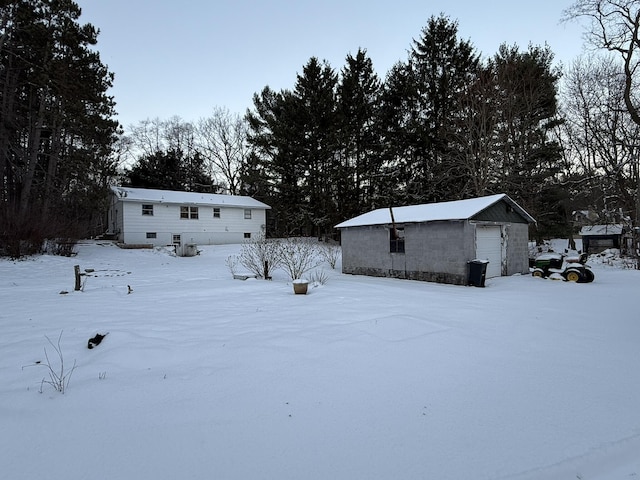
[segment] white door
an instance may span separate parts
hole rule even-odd
[[[489,261],[487,267],[486,278],[501,276],[502,272],[503,250],[501,230],[501,226],[484,226],[476,225],[476,258]]]

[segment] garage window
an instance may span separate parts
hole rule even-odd
[[[390,228],[390,253],[405,253],[405,247],[404,228]]]

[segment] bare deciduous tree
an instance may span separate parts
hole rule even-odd
[[[598,210],[602,221],[616,223],[633,214],[637,165],[636,150],[635,145],[640,134],[640,127],[633,122],[624,105],[623,90],[624,79],[615,59],[611,55],[592,58],[576,60],[566,72],[563,89],[565,125],[564,131],[568,149],[572,154],[572,160],[585,180],[589,188],[591,198]]]
[[[240,176],[241,168],[248,158],[247,135],[247,123],[239,114],[233,114],[226,108],[219,107],[214,109],[212,116],[199,120],[197,127],[198,148],[202,156],[209,164],[211,177],[220,178],[227,184],[229,194],[236,195],[240,193]]]
[[[623,98],[626,108],[633,122],[640,127],[640,99],[636,93],[640,84],[640,3],[636,0],[578,0],[564,12],[564,19],[569,20],[585,18],[589,21],[586,32],[586,40],[597,48],[605,49],[620,56],[623,62],[624,81]],[[640,268],[640,209],[640,165],[637,142],[629,147],[635,148],[635,161],[633,165],[635,180],[635,222],[636,226],[634,243],[637,258],[636,265]]]
[[[183,121],[179,116],[174,116],[166,120],[161,120],[160,118],[148,119],[138,122],[138,124],[129,127],[130,131],[128,139],[137,156],[141,157],[154,155],[160,152],[164,152],[172,150],[182,152],[189,157],[195,152],[195,130],[193,124]]]
[[[148,119],[138,122],[138,124],[129,127],[130,133],[127,138],[129,143],[135,151],[137,155],[142,156],[152,155],[158,152],[166,150],[167,146],[164,141],[163,136],[163,122],[158,118],[153,119]]]
[[[625,77],[624,90],[624,102],[634,122],[640,126],[640,101],[634,93],[640,82],[638,77],[640,64],[640,3],[636,0],[578,0],[564,11],[564,21],[585,18],[589,21],[585,37],[588,42],[597,48],[605,49],[620,55],[623,60]]]

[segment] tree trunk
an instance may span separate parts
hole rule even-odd
[[[33,130],[29,144],[29,153],[21,187],[20,202],[20,213],[24,215],[28,211],[30,204],[33,182],[38,161],[38,155],[40,151],[40,144],[44,122],[45,105],[47,96],[47,88],[45,88],[45,93],[41,96],[36,120],[36,124]]]

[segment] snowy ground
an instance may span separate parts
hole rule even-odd
[[[640,478],[640,319],[637,297],[640,292],[640,272],[601,262],[594,266],[595,283],[577,284],[519,276],[491,279],[481,288],[343,275],[329,269],[329,282],[297,296],[280,271],[270,280],[233,280],[224,259],[240,250],[238,246],[202,247],[200,256],[179,259],[162,250],[121,250],[111,244],[87,243],[74,258],[43,256],[16,262],[0,259],[0,443],[2,478],[21,479],[172,479],[403,479],[624,480]],[[77,365],[64,396],[42,381],[47,376],[45,347],[51,363],[57,367],[56,354],[46,337],[56,343],[60,332],[66,371]],[[73,292],[73,265],[95,269],[80,292]],[[98,332],[111,332],[96,349],[87,350],[87,340]]]

